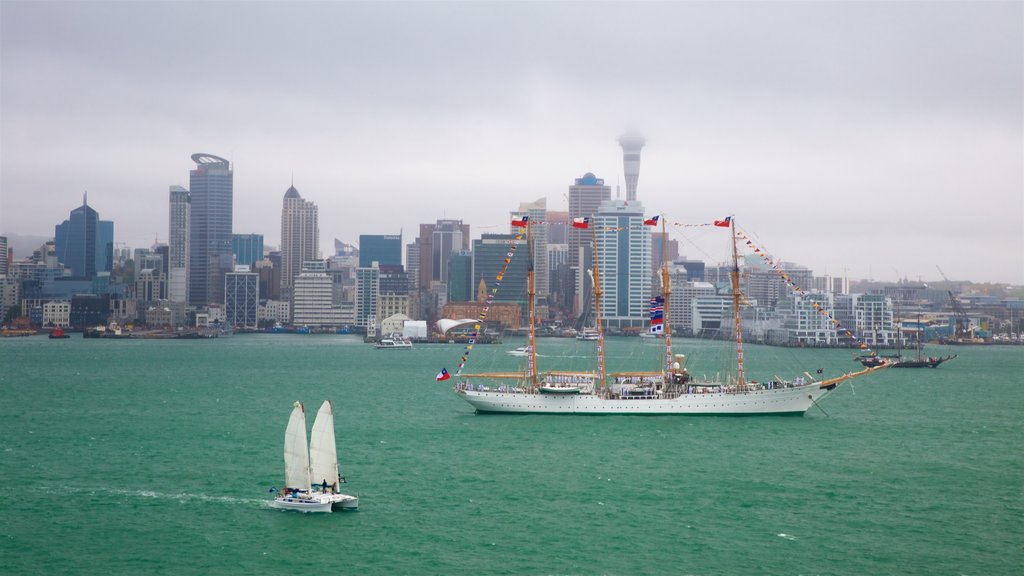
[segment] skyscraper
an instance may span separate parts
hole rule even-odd
[[[636,200],[636,192],[639,174],[641,150],[645,143],[645,139],[641,136],[634,134],[625,134],[619,138],[619,143],[623,150],[624,175],[626,180],[627,194],[626,200],[631,202]]]
[[[58,261],[71,270],[73,278],[92,279],[100,272],[110,272],[112,268],[113,254],[113,222],[100,220],[97,212],[87,204],[87,197],[84,196],[82,206],[71,211],[69,219],[56,226],[54,244]]]
[[[583,310],[585,295],[590,289],[585,270],[592,268],[593,256],[591,248],[593,230],[569,227],[568,231],[568,252],[567,261],[569,266],[575,269],[574,312],[579,315]],[[605,185],[603,180],[591,173],[587,173],[582,177],[576,179],[574,185],[569,187],[569,219],[588,217],[594,219],[602,202],[611,198],[611,188]]]
[[[649,301],[652,291],[651,262],[651,227],[644,224],[643,207],[641,203],[618,200],[610,200],[602,203],[595,222],[596,228],[599,271],[602,292],[601,299],[601,319],[608,327],[620,329],[629,328],[642,329],[646,327],[649,311]]]
[[[232,270],[232,253],[231,246],[233,203],[233,173],[228,160],[210,154],[196,153],[190,157],[197,167],[190,171],[190,192],[191,206],[189,239],[189,304],[202,307],[223,303],[224,275]]]
[[[0,278],[5,277],[8,273],[9,264],[8,257],[8,241],[6,236],[0,236]]]
[[[518,211],[512,213],[513,217],[525,215],[529,217],[530,232],[533,243],[533,262],[536,300],[545,304],[550,291],[550,279],[548,261],[548,238],[549,224],[547,219],[546,198],[541,198],[533,202],[521,203]],[[513,234],[517,230],[511,230]]]
[[[168,276],[168,299],[174,302],[188,302],[188,282],[190,247],[191,201],[188,190],[180,186],[170,186],[169,193]]]
[[[259,277],[257,273],[251,272],[248,266],[238,265],[234,272],[225,274],[225,307],[226,323],[230,326],[242,328],[257,328],[257,313],[259,298]]]
[[[421,224],[419,236],[416,241],[419,246],[419,276],[418,283],[420,288],[425,290],[439,284],[443,284],[447,282],[448,259],[452,252],[460,250],[466,250],[470,248],[470,226],[459,220],[437,220],[435,224]]]
[[[294,186],[290,186],[284,195],[281,222],[281,297],[286,300],[291,299],[295,278],[302,272],[305,261],[320,260],[319,247],[318,209],[312,202],[304,200]]]

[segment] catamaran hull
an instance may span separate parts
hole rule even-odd
[[[771,389],[747,392],[686,394],[673,398],[603,398],[592,394],[564,395],[514,393],[490,391],[460,390],[459,395],[481,413],[549,413],[572,414],[630,414],[737,415],[803,414],[818,400],[830,391],[816,386],[802,386],[793,388]]]
[[[343,510],[356,510],[358,506],[358,497],[342,494],[326,494],[316,493],[307,497],[300,496],[296,497],[286,496],[280,496],[274,499],[270,505],[274,508],[307,512],[331,512],[333,508],[339,508]]]

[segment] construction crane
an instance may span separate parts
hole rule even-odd
[[[949,287],[947,291],[955,320],[954,339],[966,339],[972,337],[969,319],[965,310],[954,292],[952,283],[939,266],[936,264],[938,271]]]

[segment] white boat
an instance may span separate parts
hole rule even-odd
[[[411,339],[396,334],[379,339],[375,344],[375,348],[380,349],[411,349],[413,346]]]
[[[593,372],[569,372],[545,371],[538,368],[535,343],[534,292],[532,270],[528,274],[530,359],[524,372],[476,374],[459,374],[454,382],[457,394],[481,413],[634,414],[746,415],[765,414],[803,414],[818,401],[846,380],[888,367],[888,363],[818,381],[808,371],[788,381],[775,377],[769,382],[746,381],[743,360],[741,331],[739,327],[740,288],[735,223],[730,221],[732,244],[732,295],[736,337],[736,375],[723,381],[699,379],[691,376],[685,366],[685,355],[673,355],[668,309],[671,286],[666,264],[662,268],[665,361],[658,371],[606,373],[604,363],[604,338],[600,320],[601,283],[596,263],[596,240],[595,245],[595,266],[592,277],[594,282],[598,368]],[[667,239],[662,219],[662,237]],[[528,246],[532,250],[528,229]]]
[[[513,350],[507,351],[507,354],[512,355],[510,356],[524,357],[529,355],[529,346],[521,346],[523,347],[518,347]]]
[[[576,336],[576,340],[593,341],[597,341],[601,337],[597,328],[585,327]]]
[[[339,475],[332,406],[328,399],[321,406],[314,421],[311,438],[307,448],[305,412],[301,402],[295,402],[285,433],[284,455],[285,463],[285,487],[280,490],[271,503],[271,507],[306,512],[331,512],[334,507],[351,510],[358,509],[358,497],[340,493],[339,486],[346,481]]]

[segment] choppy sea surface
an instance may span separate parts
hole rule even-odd
[[[1024,564],[1024,347],[994,346],[926,350],[931,354],[958,353],[959,357],[935,369],[889,370],[844,385],[802,417],[478,415],[434,375],[444,366],[454,373],[464,346],[418,344],[412,351],[376,350],[353,336],[243,335],[207,341],[86,340],[77,335],[65,341],[37,337],[0,339],[0,573],[5,574],[663,574],[1022,574]],[[292,402],[302,400],[311,414],[325,398],[334,401],[338,447],[346,491],[360,496],[359,512],[304,514],[270,509],[268,489],[283,482],[282,438]],[[800,350],[747,346],[748,378],[788,377],[823,366],[826,375],[857,369],[849,350]],[[612,339],[608,345],[608,369],[657,369],[661,348],[631,339]],[[541,366],[588,368],[594,343],[541,339]],[[473,347],[466,370],[512,369],[521,360],[504,354],[524,342],[507,339],[504,344]],[[706,343],[676,339],[676,350],[690,355],[691,372],[713,374],[717,353]]]

